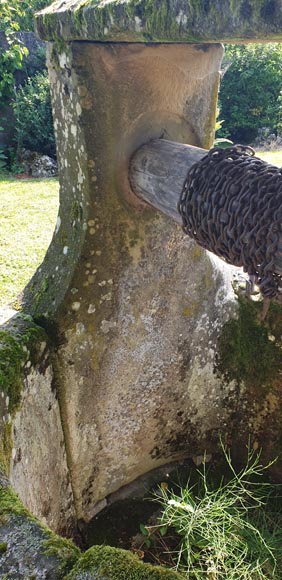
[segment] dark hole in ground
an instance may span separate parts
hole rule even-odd
[[[164,535],[162,535],[160,523],[161,509],[157,496],[161,495],[160,487],[164,486],[177,492],[180,486],[186,486],[188,482],[192,483],[198,480],[197,468],[191,458],[164,466],[142,476],[139,480],[133,481],[134,492],[129,498],[117,500],[99,513],[87,524],[80,522],[80,531],[84,550],[94,545],[107,545],[134,551],[145,562],[172,567],[174,565],[171,554],[177,549],[179,542],[179,537],[176,532],[168,529]],[[146,527],[148,527],[148,535],[144,533]]]
[[[116,493],[122,495],[118,498],[115,494],[108,497],[109,505],[92,519],[88,524],[81,522],[79,527],[80,537],[80,546],[86,549],[94,545],[107,545],[133,551],[145,562],[170,567],[175,567],[172,554],[178,551],[181,539],[174,529],[168,528],[164,531],[161,525],[161,506],[158,500],[161,494],[160,488],[172,490],[178,495],[180,487],[193,486],[199,481],[199,468],[194,462],[196,458],[168,464],[146,474],[120,490]],[[228,470],[220,454],[215,454],[206,468],[210,473],[210,479],[217,488]],[[203,456],[198,456],[200,461]]]
[[[160,508],[158,502],[145,499],[130,499],[119,501],[105,509],[94,518],[83,532],[84,540],[85,544],[89,547],[93,545],[102,544],[129,550],[137,554],[139,558],[145,562],[169,567],[173,567],[174,563],[171,554],[176,550],[179,543],[179,537],[174,530],[168,530],[163,538],[160,525]],[[148,535],[143,533],[148,525]]]
[[[104,544],[120,548],[131,549],[131,538],[140,532],[140,524],[146,523],[149,519],[159,508],[158,503],[142,499],[129,499],[127,500],[117,501],[116,503],[106,508],[91,520],[87,527],[83,530],[83,534],[85,542],[88,546],[99,544]]]

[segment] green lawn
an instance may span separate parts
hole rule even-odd
[[[278,166],[278,167],[282,167],[282,150],[266,151],[262,151],[256,150],[256,156],[261,158],[267,162]]]
[[[51,240],[56,221],[58,210],[58,193],[59,187],[58,180],[54,178],[44,179],[38,179],[18,180],[0,177],[0,307],[13,302],[29,280],[41,262]]]
[[[56,221],[58,206],[58,180],[53,178],[48,179],[18,180],[0,177],[0,200],[1,204],[0,219],[0,307],[14,302],[17,296],[27,283],[45,255],[48,246],[51,240]],[[282,166],[282,150],[265,152],[256,151],[256,155],[275,165]]]

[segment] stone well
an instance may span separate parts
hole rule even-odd
[[[249,435],[255,447],[263,445],[265,459],[280,453],[281,429],[281,376],[276,368],[260,381],[252,370],[272,347],[278,360],[279,330],[272,330],[281,314],[270,310],[271,340],[259,331],[253,306],[239,306],[231,283],[239,272],[198,247],[176,224],[135,197],[128,182],[128,163],[135,150],[150,139],[163,138],[209,149],[213,141],[220,65],[223,54],[222,41],[274,41],[282,39],[282,13],[279,1],[252,0],[201,2],[134,0],[93,1],[67,0],[54,3],[36,17],[39,36],[48,42],[48,57],[60,178],[60,206],[54,236],[43,263],[24,292],[23,314],[4,325],[1,342],[9,366],[16,369],[3,384],[0,400],[0,432],[3,441],[1,456],[13,486],[29,510],[56,531],[71,534],[78,521],[87,523],[105,506],[128,492],[154,470],[173,462],[218,452],[220,436],[235,449],[237,458],[242,458]],[[243,363],[234,355],[231,369],[223,364],[234,347],[226,328],[239,332],[243,345],[254,342],[246,363],[247,370],[239,380],[235,369]]]

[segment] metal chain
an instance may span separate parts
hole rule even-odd
[[[243,266],[244,271],[248,273],[259,287],[262,295],[267,298],[282,301],[282,169],[271,165],[256,157],[253,149],[247,146],[237,145],[224,149],[214,148],[188,171],[178,206],[183,222],[183,229],[185,233],[196,240],[198,244],[222,258],[227,262],[236,266]]]

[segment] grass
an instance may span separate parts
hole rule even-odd
[[[0,307],[14,303],[17,297],[42,261],[52,237],[58,211],[58,193],[59,187],[58,180],[54,178],[44,179],[38,179],[18,180],[7,177],[0,177],[0,200],[1,204],[0,227]]]
[[[264,151],[256,150],[256,156],[271,164],[275,165],[279,167],[282,167],[282,150]]]
[[[229,453],[223,450],[231,476],[215,486],[210,474],[204,468],[198,471],[198,482],[181,488],[176,492],[161,488],[159,498],[162,508],[162,513],[159,525],[175,532],[179,539],[179,545],[172,555],[175,563],[175,567],[185,578],[193,580],[266,580],[282,578],[282,517],[281,498],[282,486],[268,483],[263,478],[266,467],[260,466],[260,455],[249,449],[246,465],[238,473],[233,468]]]

